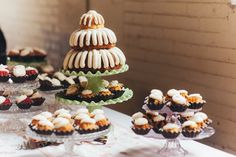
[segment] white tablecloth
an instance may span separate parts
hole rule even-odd
[[[105,145],[93,145],[86,143],[82,145],[75,147],[75,151],[82,151],[86,157],[148,157],[158,157],[157,151],[164,145],[165,140],[157,140],[135,135],[130,128],[130,117],[123,114],[110,109],[105,108],[105,112],[114,125],[114,132],[110,134],[109,142]],[[64,149],[63,145],[55,146],[50,146],[38,149],[30,150],[20,150],[19,148],[23,141],[23,138],[13,134],[0,134],[0,157],[49,157],[60,156],[64,153]],[[213,148],[195,141],[181,141],[182,146],[190,153],[186,157],[231,157],[235,156]]]

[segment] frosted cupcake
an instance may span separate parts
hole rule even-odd
[[[178,117],[178,120],[182,123],[183,123],[191,118],[194,114],[194,112],[182,112],[184,113],[180,113]]]
[[[188,91],[184,89],[180,89],[182,90],[178,90],[180,95],[181,95],[186,98],[188,97]]]
[[[159,134],[160,132],[161,134],[161,130],[160,129],[164,127],[167,123],[166,118],[163,116],[159,114],[159,115],[156,116],[152,119],[153,123],[153,131]]]
[[[83,90],[80,95],[81,101],[91,102],[92,101],[96,102],[96,98],[94,93],[90,90]]]
[[[148,96],[148,100],[147,105],[149,109],[154,110],[158,110],[162,109],[165,104],[163,95],[157,93],[153,93]]]
[[[97,116],[96,114],[94,118],[96,122],[96,125],[100,128],[98,130],[100,131],[105,130],[109,128],[110,124],[109,120],[106,118],[104,114],[97,114]]]
[[[132,116],[132,122],[134,122],[134,120],[140,118],[144,118],[146,116],[141,112],[136,112],[138,113],[134,113]]]
[[[54,112],[54,116],[56,117],[60,114],[64,113],[68,113],[69,115],[69,110],[67,110],[63,108],[61,109],[59,109]]]
[[[33,117],[32,116],[31,124],[30,122],[29,127],[34,131],[36,129],[39,122],[39,121],[46,120],[47,120],[47,118],[41,115],[37,115]]]
[[[96,115],[101,114],[105,114],[104,110],[100,109],[97,109],[93,110],[90,114],[91,118],[94,118]]]
[[[30,81],[31,81],[35,80],[38,76],[38,74],[39,74],[37,69],[32,67],[27,67],[26,70],[27,78],[26,79]]]
[[[170,103],[169,107],[173,112],[183,112],[187,109],[189,105],[187,99],[179,94],[177,94],[173,96],[172,98],[171,105]]]
[[[12,79],[14,83],[22,83],[26,81],[26,70],[24,66],[22,65],[18,65],[14,67],[13,68],[11,79]]]
[[[203,106],[206,102],[207,101],[203,100],[202,96],[199,94],[190,94],[188,97],[188,101],[190,105],[189,108],[192,109],[199,109],[203,107]]]
[[[11,100],[3,96],[0,96],[0,110],[9,110],[12,105],[11,101],[9,101]]]
[[[84,113],[79,113],[81,114],[77,114],[74,118],[74,126],[75,128],[79,128],[80,125],[82,120],[85,119],[90,118],[90,116],[89,115]]]
[[[163,92],[160,90],[156,89],[152,89],[150,92],[150,94],[157,94],[163,96]]]
[[[6,68],[8,67],[1,64],[0,67],[0,82],[7,82],[9,79],[10,73],[8,69]]]
[[[35,132],[39,134],[47,135],[51,135],[53,133],[54,125],[48,120],[41,120],[39,121],[37,126],[35,126]]]
[[[175,89],[171,89],[167,91],[166,100],[167,101],[171,101],[173,96],[181,93],[177,90]]]
[[[51,121],[52,121],[53,117],[53,114],[47,111],[40,113],[40,115]]]
[[[82,120],[78,129],[77,127],[76,130],[79,134],[86,134],[93,133],[97,131],[98,131],[99,127],[96,125],[96,121],[94,119],[90,118],[86,118]]]
[[[191,137],[191,138],[195,137],[199,134],[201,133],[201,129],[197,124],[196,122],[192,121],[188,120],[190,121],[185,121],[182,125],[182,132],[183,136],[187,137]]]
[[[134,124],[132,128],[132,129],[136,134],[143,135],[148,134],[149,132],[152,128],[153,127],[149,124],[147,119],[145,118],[138,118],[134,120]]]
[[[45,99],[46,98],[42,97],[42,95],[38,92],[37,92],[33,93],[33,95],[29,98],[33,101],[32,106],[40,106],[44,103]]]
[[[206,125],[210,125],[212,122],[212,120],[208,118],[207,114],[206,114],[202,112],[198,112],[193,116],[197,117],[201,117]]]
[[[62,135],[60,136],[67,135],[72,135],[74,131],[74,129],[72,125],[69,121],[68,119],[59,117],[60,118],[56,118],[53,120],[54,128],[54,133],[57,135]]]
[[[114,95],[113,99],[114,98],[117,98],[122,96],[125,91],[124,85],[120,83],[116,80],[112,80],[114,81],[111,81],[109,85],[109,89]]]
[[[207,126],[204,122],[203,118],[200,116],[198,116],[194,115],[194,116],[190,118],[190,120],[196,122],[199,127],[201,128],[205,128]]]
[[[180,126],[176,125],[178,124],[172,123],[168,123],[164,126],[163,126],[162,130],[162,134],[165,138],[172,139],[177,138],[181,132],[181,130]]]
[[[72,117],[73,118],[74,118],[78,115],[81,114],[85,114],[89,115],[89,112],[87,108],[79,108]]]

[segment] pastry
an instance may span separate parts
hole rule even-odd
[[[156,116],[152,119],[153,125],[153,131],[159,134],[161,133],[160,129],[164,127],[167,123],[166,118],[160,114]]]
[[[203,100],[202,96],[199,94],[190,94],[188,97],[188,101],[190,105],[189,106],[190,109],[200,109],[206,102],[207,101]]]
[[[189,121],[185,121],[182,125],[182,132],[183,136],[187,137],[191,137],[191,138],[195,137],[199,134],[201,133],[201,129],[197,124],[196,122],[188,120]]]
[[[170,103],[169,107],[173,112],[183,112],[188,108],[189,104],[186,98],[180,95],[181,94],[177,94],[173,96],[172,98],[171,105]]]
[[[72,49],[67,53],[64,59],[63,65],[63,69],[71,71],[78,71],[76,72],[82,71],[86,73],[90,71],[90,72],[94,73],[98,71],[103,72],[106,70],[120,69],[124,64],[125,66],[126,58],[123,52],[119,48],[115,47],[117,40],[114,32],[109,29],[104,27],[104,20],[102,16],[95,11],[91,10],[86,13],[81,17],[80,22],[80,28],[72,33],[70,37],[69,43]]]
[[[149,119],[153,119],[155,117],[159,115],[159,113],[157,111],[153,110],[150,110],[146,111],[146,114]]]
[[[74,118],[74,125],[75,127],[79,127],[82,120],[87,118],[91,118],[90,117],[89,115],[84,113],[79,113],[81,114],[77,114]]]
[[[173,96],[181,93],[177,90],[175,89],[171,89],[169,90],[168,90],[166,98],[166,101],[171,101]]]
[[[39,106],[43,104],[45,100],[44,96],[43,98],[42,95],[38,92],[36,92],[31,95],[33,96],[30,96],[30,99],[33,101],[32,106]]]
[[[151,93],[148,97],[147,105],[149,109],[154,110],[159,110],[163,108],[165,104],[163,95],[160,94],[156,92],[157,93]]]
[[[72,135],[74,131],[74,129],[72,125],[68,119],[59,117],[57,119],[56,117],[53,121],[54,127],[54,133],[57,135],[63,136],[64,135]]]
[[[113,98],[114,94],[109,90],[107,89],[103,89],[99,91],[98,95],[98,99],[101,100],[106,101]]]
[[[114,95],[113,99],[114,98],[117,98],[121,96],[122,96],[125,91],[123,84],[120,83],[116,80],[112,80],[114,81],[111,81],[109,85],[109,89]]]
[[[212,120],[208,118],[207,114],[206,114],[202,112],[198,112],[193,116],[200,117],[201,117],[206,125],[210,125],[212,122]]]
[[[68,88],[70,85],[74,85],[75,83],[74,79],[71,77],[66,77],[62,82],[64,88]]]
[[[178,124],[172,123],[168,123],[164,126],[163,126],[162,130],[162,134],[165,138],[169,139],[173,139],[177,137],[178,137],[181,132],[181,130],[180,126],[176,125]]]
[[[191,117],[190,120],[196,122],[197,124],[200,128],[204,128],[207,127],[207,126],[204,121],[203,117],[199,115],[195,115]]]
[[[53,114],[47,111],[40,113],[40,115],[51,121],[52,121],[53,117]]]
[[[92,133],[98,131],[99,127],[96,125],[96,121],[94,119],[90,118],[85,118],[81,120],[79,127],[76,128],[76,131],[80,134],[85,134]]]
[[[39,121],[43,120],[47,120],[47,118],[42,115],[34,115],[36,116],[32,117],[31,124],[30,122],[29,126],[33,131],[37,129],[37,124],[38,126]]]
[[[28,67],[26,68],[27,80],[30,80],[31,81],[36,79],[38,75],[38,70],[36,68],[30,67]]]
[[[106,129],[109,128],[110,124],[109,120],[106,118],[104,114],[97,114],[97,116],[96,114],[94,118],[96,122],[96,123],[99,128],[98,130],[101,131]]]
[[[84,101],[89,102],[93,101],[96,102],[95,95],[91,90],[83,90],[80,95],[81,100]]]
[[[27,77],[26,76],[26,70],[24,66],[22,65],[17,65],[13,67],[13,68],[11,79],[13,80],[13,82],[17,83],[21,83],[25,82]]]
[[[61,89],[63,87],[61,83],[58,79],[54,78],[51,78],[47,76],[39,76],[39,81],[40,85],[39,89],[43,91],[48,91]]]
[[[149,132],[152,128],[153,127],[149,124],[147,119],[145,118],[138,118],[134,120],[134,123],[132,129],[136,134],[143,135],[148,134]]]
[[[9,79],[10,73],[8,69],[6,68],[8,67],[1,64],[0,67],[0,82],[7,82]]]
[[[11,100],[3,96],[0,96],[0,110],[9,110],[12,105],[11,101],[9,101]]]
[[[99,114],[105,114],[105,112],[101,109],[96,109],[94,110],[90,113],[90,115],[93,119],[94,117],[95,116]]]
[[[54,112],[54,116],[56,117],[60,114],[65,113],[69,113],[69,111],[63,108],[61,109],[59,109]]]
[[[39,134],[47,135],[51,135],[53,133],[54,125],[48,120],[40,120],[37,125],[38,126],[33,127],[35,128],[34,131]]]
[[[194,114],[194,112],[182,112],[184,113],[180,113],[178,117],[178,120],[182,123],[183,123],[191,118]]]
[[[33,102],[30,98],[25,95],[21,95],[21,96],[16,97],[16,105],[21,109],[29,109],[33,103]]]

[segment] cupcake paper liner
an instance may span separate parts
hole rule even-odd
[[[162,133],[163,136],[168,139],[174,139],[178,137],[180,133],[181,132],[175,133],[167,132],[163,130]]]
[[[0,110],[9,110],[12,105],[13,104],[4,105],[6,104],[3,105],[2,103],[0,106]]]
[[[98,131],[102,131],[108,129],[110,127],[110,123],[109,125],[101,126],[100,125]]]
[[[54,134],[60,136],[68,135],[72,135],[74,131],[75,130],[69,131],[64,131],[66,132],[62,131],[58,131],[56,130],[55,129]]]
[[[80,128],[76,130],[79,134],[86,134],[93,133],[98,131],[98,129],[88,130],[82,129]]]
[[[174,112],[183,112],[189,107],[187,105],[183,105],[177,104],[172,102],[172,104],[168,107]]]
[[[17,103],[16,105],[21,109],[29,109],[30,108],[32,104],[28,103],[20,102],[22,103]]]
[[[36,98],[31,100],[33,101],[32,106],[40,106],[44,103],[45,99],[46,98]]]
[[[190,103],[190,106],[187,108],[194,109],[199,109],[203,107],[204,103]]]
[[[122,90],[118,91],[110,91],[114,94],[113,98],[116,99],[114,98],[119,98],[120,97],[124,94],[125,90]]]
[[[184,130],[182,132],[183,136],[193,138],[191,137],[195,137],[201,133],[201,131],[196,131],[196,132]]]
[[[164,107],[164,103],[160,104],[148,103],[147,105],[150,110],[160,110]]]
[[[107,101],[107,100],[115,98],[114,97],[114,95],[112,94],[110,95],[99,95],[97,96],[100,102],[101,100],[106,101]]]
[[[50,135],[54,132],[51,130],[33,130],[38,134],[46,135]]]
[[[0,82],[7,82],[9,80],[9,76],[0,76]]]
[[[32,74],[34,75],[29,75],[25,78],[30,81],[31,81],[35,80],[38,76],[38,74]]]
[[[152,128],[147,129],[143,129],[137,128],[132,127],[133,132],[139,135],[145,135],[149,133],[151,129]]]
[[[21,77],[17,77],[13,75],[11,78],[12,79],[14,83],[24,83],[26,81],[26,77],[25,76]]]

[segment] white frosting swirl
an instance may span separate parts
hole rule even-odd
[[[204,120],[208,119],[208,118],[207,114],[206,114],[202,112],[198,112],[193,116],[200,117]]]
[[[152,93],[148,96],[151,98],[155,100],[159,100],[157,101],[162,102],[163,100],[163,99],[162,95],[161,95],[157,93]]]
[[[178,90],[174,89],[170,89],[169,91],[168,89],[167,95],[171,97],[172,97],[177,94],[181,94],[180,93]]]
[[[81,114],[76,115],[75,119],[77,120],[81,120],[86,118],[90,118],[90,116],[89,115],[84,113],[79,113]]]
[[[158,122],[166,120],[165,119],[165,117],[159,114],[160,115],[155,116],[153,119],[154,122]]]
[[[136,112],[138,113],[134,113],[132,116],[133,121],[134,120],[138,118],[143,118],[144,114],[141,112]]]
[[[69,124],[70,124],[69,120],[65,118],[59,117],[57,118],[55,118],[52,123],[53,123],[55,128],[58,128],[63,127]]]
[[[61,86],[61,82],[57,79],[53,78],[52,80],[51,78],[51,82],[53,86]]]
[[[102,120],[106,119],[105,115],[103,114],[97,114],[97,116],[96,114],[94,118],[96,122]]]
[[[184,112],[179,114],[183,117],[192,117],[194,114],[194,112]]]
[[[70,85],[76,84],[75,83],[75,82],[72,78],[68,77],[65,79]]]
[[[39,121],[39,125],[46,126],[50,126],[48,127],[54,128],[53,122],[52,124],[49,120],[45,119],[47,120],[41,120]]]
[[[37,120],[38,121],[42,120],[46,120],[48,119],[44,116],[40,114],[35,116],[34,117],[33,115],[32,120]]]
[[[78,114],[83,113],[88,114],[89,113],[88,109],[84,108],[79,108],[81,109],[78,109],[76,113]]]
[[[161,90],[157,89],[152,89],[150,93],[153,94],[155,93],[160,95],[163,96],[163,92]]]
[[[172,99],[175,103],[182,104],[183,105],[187,105],[187,99],[181,95],[177,94],[173,96]]]
[[[26,71],[25,66],[21,65],[16,65],[15,67],[14,65],[13,71],[13,75],[17,77],[22,77],[26,75]]]
[[[66,77],[63,73],[59,72],[56,72],[54,75],[54,77],[58,78],[60,81],[64,81],[66,78]]]
[[[94,119],[90,118],[86,118],[82,119],[81,123],[90,123],[95,124],[96,122]]]
[[[195,116],[194,114],[194,116],[190,118],[190,120],[195,122],[198,123],[203,123],[204,121],[204,119],[200,116]]]
[[[55,115],[58,115],[62,113],[69,113],[69,111],[63,108],[61,109],[60,109],[54,112]]]
[[[137,125],[144,125],[148,124],[148,120],[145,118],[138,118],[134,120],[134,124]]]
[[[96,25],[104,25],[105,22],[101,14],[97,13],[95,10],[89,10],[89,11],[81,16],[80,21],[80,25],[86,25],[90,27],[91,27],[92,23],[93,20]]]
[[[71,114],[64,112],[62,114],[61,112],[58,116],[57,114],[57,117],[68,118],[66,119],[71,119]]]
[[[39,114],[47,118],[52,118],[53,115],[51,115],[53,114],[47,111],[41,113]]]

